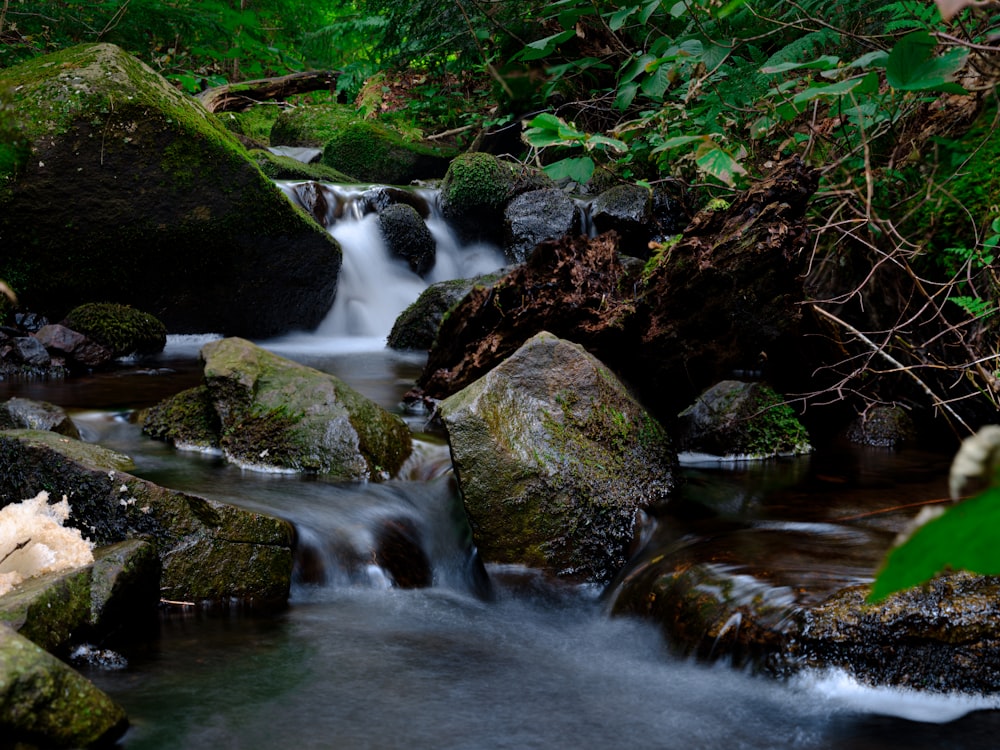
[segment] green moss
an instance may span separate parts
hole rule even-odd
[[[296,107],[280,112],[273,124],[269,133],[269,144],[277,146],[290,146],[322,148],[343,128],[360,119],[361,115],[352,107],[330,103]]]
[[[323,163],[333,168],[354,176],[362,181],[392,184],[407,184],[416,178],[425,179],[442,176],[446,171],[449,159],[454,153],[447,150],[407,141],[392,130],[370,122],[360,120],[338,130],[324,146]]]
[[[208,391],[205,386],[199,386],[181,392],[152,407],[146,414],[143,421],[143,432],[151,437],[175,444],[208,447],[218,447],[221,426],[217,415],[212,406]]]
[[[809,433],[798,419],[791,406],[783,400],[781,396],[768,387],[761,387],[756,393],[750,408],[753,418],[748,421],[745,428],[746,452],[751,455],[770,455],[802,452],[809,447]]]
[[[134,353],[145,354],[162,351],[166,342],[166,329],[161,322],[153,316],[126,305],[110,303],[91,303],[74,308],[66,317],[63,324],[71,329],[84,334],[111,350],[116,357],[126,356]]]
[[[278,155],[262,149],[257,149],[250,152],[251,157],[266,176],[274,180],[308,180],[343,184],[358,182],[353,177],[323,164],[307,164],[290,157]]]
[[[474,211],[484,209],[492,213],[498,213],[509,198],[513,178],[511,171],[496,158],[490,154],[479,152],[461,154],[451,162],[441,187],[443,204],[447,215],[462,215]]]
[[[270,106],[260,105],[243,112],[223,112],[216,115],[220,123],[229,131],[246,137],[265,145],[270,144],[270,133],[275,122],[282,112],[278,106]]]

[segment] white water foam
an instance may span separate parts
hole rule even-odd
[[[982,695],[955,692],[943,693],[896,687],[875,687],[863,684],[843,670],[827,670],[803,673],[793,680],[793,685],[821,697],[836,706],[849,710],[864,713],[888,716],[924,723],[948,723],[975,711],[1000,708],[1000,694]]]

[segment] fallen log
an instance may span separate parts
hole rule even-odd
[[[261,102],[283,100],[290,96],[320,90],[334,90],[341,71],[321,70],[323,71],[305,71],[277,77],[247,81],[214,87],[201,92],[195,96],[209,112],[237,112],[246,111]]]
[[[700,212],[675,244],[666,249],[639,274],[628,276],[619,258],[617,237],[613,232],[594,238],[569,238],[540,244],[527,262],[491,286],[474,288],[445,319],[413,395],[437,400],[459,391],[500,362],[542,329],[582,345],[636,387],[641,400],[661,417],[671,417],[705,388],[743,368],[753,368],[772,346],[787,345],[801,321],[803,250],[806,241],[805,208],[817,185],[816,172],[795,159],[783,163],[773,174],[739,195],[727,209]]]

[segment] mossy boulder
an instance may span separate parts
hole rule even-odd
[[[342,128],[362,118],[353,106],[329,103],[295,107],[282,110],[272,124],[269,135],[269,143],[273,146],[289,146],[322,148]]]
[[[470,152],[459,156],[451,161],[441,185],[441,206],[444,216],[454,225],[466,240],[485,239],[500,243],[502,238],[503,210],[513,191],[514,177],[512,170],[493,155],[482,152]]]
[[[70,646],[84,641],[101,642],[110,637],[119,636],[132,625],[154,623],[160,598],[160,562],[153,544],[140,540],[130,540],[95,549],[93,563],[75,570],[50,573],[26,580],[12,591],[0,598],[0,622],[16,630],[49,652],[65,655]]]
[[[734,456],[745,459],[758,459],[784,455],[798,455],[812,451],[808,433],[789,404],[770,387],[763,383],[728,380],[719,383],[702,393],[695,402],[678,415],[678,446],[685,451],[722,456]]]
[[[503,271],[476,277],[472,279],[457,279],[438,282],[431,285],[410,305],[402,312],[395,322],[387,340],[387,345],[391,348],[401,350],[429,350],[434,342],[442,321],[450,310],[474,288],[478,286],[489,286],[504,275]]]
[[[900,405],[876,405],[869,408],[849,425],[845,432],[846,438],[853,443],[875,447],[898,448],[916,440],[918,432],[915,422],[909,412]]]
[[[285,359],[240,338],[230,338],[207,343],[200,353],[204,362],[204,388],[183,393],[152,409],[144,427],[148,434],[180,444],[189,442],[197,446],[218,444],[228,460],[248,468],[322,474],[343,479],[376,479],[395,475],[413,447],[406,423],[355,391],[334,376]],[[209,435],[217,424],[219,432],[216,440]]]
[[[440,178],[445,174],[454,151],[407,140],[397,133],[381,125],[367,121],[356,121],[336,131],[324,146],[322,163],[353,176],[361,182],[381,183],[393,185],[405,185],[417,180]]]
[[[383,239],[390,254],[405,260],[413,272],[421,276],[426,275],[434,266],[436,254],[436,241],[423,219],[413,206],[402,203],[395,203],[385,207],[378,215],[378,224]]]
[[[165,348],[167,331],[164,325],[152,315],[127,305],[112,303],[88,303],[75,308],[69,312],[62,323],[65,327],[83,334],[111,351],[115,358],[136,354],[151,354],[160,352]]]
[[[517,352],[477,381],[439,404],[448,436],[455,469],[477,547],[486,562],[514,563],[537,567],[572,581],[607,582],[624,564],[639,532],[643,510],[664,504],[675,484],[676,457],[665,430],[638,404],[615,376],[580,346],[544,332],[529,339]]]
[[[72,510],[67,525],[78,529],[95,543],[102,546],[140,537],[153,543],[162,566],[159,595],[169,599],[226,604],[233,600],[266,608],[285,604],[291,579],[293,529],[286,521],[164,488],[127,473],[134,466],[127,456],[50,432],[14,430],[0,432],[0,504],[5,505],[45,490],[54,498],[67,496]]]
[[[0,625],[0,737],[4,747],[83,748],[114,743],[128,728],[128,720],[124,709],[69,666],[11,629]]]
[[[264,337],[318,325],[332,304],[342,254],[334,240],[296,209],[256,166],[236,138],[194,100],[180,93],[144,64],[111,44],[91,44],[74,47],[0,71],[0,86],[12,90],[10,114],[30,149],[30,157],[0,171],[0,277],[18,291],[21,304],[58,321],[72,308],[95,299],[128,304],[152,313],[174,333],[214,331]]]

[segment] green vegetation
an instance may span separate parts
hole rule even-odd
[[[90,303],[78,307],[70,311],[63,322],[68,328],[84,334],[111,350],[116,358],[136,353],[143,354],[155,353],[163,350],[166,342],[166,329],[161,322],[151,315],[126,305],[110,303]]]

